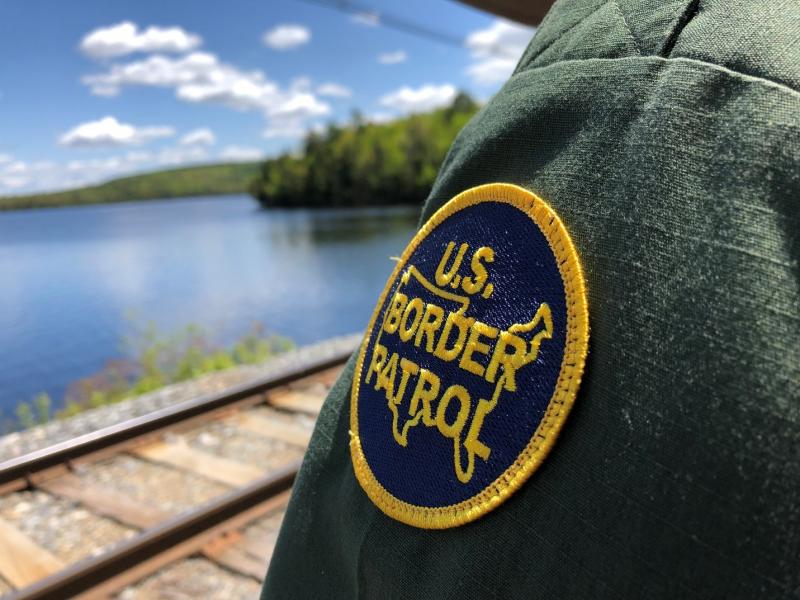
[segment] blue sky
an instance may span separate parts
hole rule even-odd
[[[201,2],[140,0],[135,2],[4,0],[0,6],[0,196],[75,186],[136,172],[186,164],[255,159],[293,149],[307,131],[331,121],[344,122],[355,108],[376,122],[450,103],[457,89],[464,89],[483,101],[504,82],[533,31],[448,0],[370,1],[368,13],[356,16],[298,0]],[[391,16],[438,32],[464,43],[448,45],[389,27]]]

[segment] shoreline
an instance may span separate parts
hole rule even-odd
[[[157,390],[110,405],[88,410],[72,417],[54,420],[30,429],[10,433],[0,437],[0,462],[12,459],[37,450],[146,414],[173,404],[227,388],[260,377],[267,376],[298,360],[321,359],[349,349],[355,350],[362,338],[361,332],[337,337],[288,351],[258,365],[244,365],[166,386]]]
[[[259,203],[246,192],[230,192],[218,193],[208,192],[210,193],[173,196],[160,196],[148,198],[135,198],[107,200],[95,202],[60,203],[46,204],[35,204],[28,206],[9,205],[4,203],[5,198],[0,198],[0,214],[7,213],[70,209],[90,207],[143,204],[159,202],[178,202],[192,200],[219,198],[222,202],[225,198],[244,196],[252,200],[256,209],[260,208]]]

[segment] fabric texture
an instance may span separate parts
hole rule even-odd
[[[423,209],[422,223],[455,194],[482,183],[505,182],[523,186],[548,201],[566,225],[581,258],[588,288],[591,335],[586,371],[574,407],[554,449],[531,479],[498,509],[465,526],[441,531],[415,529],[384,516],[368,499],[354,477],[348,445],[349,401],[353,360],[326,400],[293,494],[264,587],[262,598],[400,598],[473,599],[510,598],[799,598],[800,594],[800,247],[800,5],[796,1],[696,0],[679,2],[562,0],[552,8],[509,81],[457,137]]]

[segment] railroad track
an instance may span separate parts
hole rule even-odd
[[[0,464],[0,600],[117,598],[121,600],[256,597],[269,561],[294,478],[324,399],[354,347],[322,360],[309,360],[248,384],[178,404]]]

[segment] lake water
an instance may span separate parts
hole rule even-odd
[[[191,323],[204,326],[216,344],[228,344],[248,331],[255,321],[302,344],[364,329],[393,265],[390,257],[400,254],[416,228],[417,208],[307,211],[263,211],[247,196],[219,197],[0,213],[0,409],[11,415],[16,404],[45,390],[58,403],[69,383],[98,371],[110,359],[122,356],[125,339],[150,320],[166,333]]]

